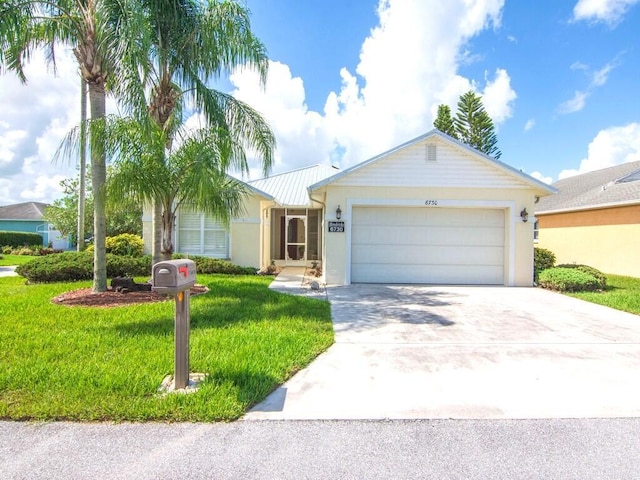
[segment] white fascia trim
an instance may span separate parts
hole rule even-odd
[[[559,209],[552,210],[540,211],[536,212],[535,215],[545,215],[561,213],[565,213],[590,210],[594,210],[627,206],[631,206],[640,204],[640,199],[631,200],[619,202],[614,202],[603,204],[575,207]]]
[[[438,199],[438,206],[425,206],[425,199],[400,199],[378,198],[348,198],[346,210],[341,219],[345,221],[346,239],[346,254],[345,285],[351,285],[351,266],[352,226],[351,221],[353,208],[361,206],[392,206],[434,208],[479,208],[506,209],[508,234],[505,227],[505,244],[508,237],[509,243],[507,251],[508,257],[508,266],[506,286],[515,286],[515,244],[515,224],[521,221],[514,201],[498,200],[480,200]]]

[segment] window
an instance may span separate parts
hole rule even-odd
[[[182,206],[179,211],[178,216],[177,243],[176,251],[182,253],[203,255],[215,258],[228,258],[228,232],[224,225],[219,222],[209,215],[194,211],[192,208]]]
[[[537,219],[536,219],[534,223],[534,242],[538,242],[539,228],[539,223]]]

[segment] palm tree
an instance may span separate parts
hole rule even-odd
[[[23,67],[34,49],[44,49],[49,60],[55,65],[55,49],[61,45],[71,46],[79,67],[81,76],[87,84],[91,122],[105,118],[107,83],[122,75],[121,69],[127,65],[121,59],[135,51],[131,46],[140,42],[140,17],[135,14],[140,13],[139,2],[131,0],[3,0],[0,4],[0,65],[15,72],[22,81],[27,83]],[[106,200],[104,187],[106,179],[106,156],[99,136],[90,128],[91,174],[94,197],[94,267],[93,290],[98,293],[106,290],[105,214]]]
[[[271,168],[275,143],[274,135],[261,115],[246,104],[229,95],[208,87],[207,82],[216,79],[240,65],[258,70],[263,84],[266,80],[268,60],[264,46],[251,32],[248,10],[234,1],[212,0],[205,4],[197,0],[142,0],[149,25],[150,47],[149,64],[144,67],[142,81],[149,96],[144,115],[148,115],[157,128],[149,130],[151,136],[157,137],[159,130],[164,134],[166,155],[155,149],[158,165],[147,164],[150,168],[168,172],[166,163],[170,158],[175,135],[183,121],[182,114],[190,106],[200,111],[215,137],[242,150],[241,155],[229,163],[244,172],[249,172],[244,149],[255,152],[261,160],[264,174]],[[173,226],[173,209],[164,193],[160,192],[154,197],[149,197],[153,207],[154,240],[153,245],[153,262],[169,257],[173,249],[170,236]],[[214,214],[219,218],[225,218],[224,204],[215,202],[212,195],[211,206],[216,206]],[[134,85],[124,85],[123,89],[129,92],[142,92]],[[141,105],[140,99],[129,102]],[[153,190],[149,182],[147,189]],[[225,159],[220,165],[224,167]]]
[[[110,196],[114,198],[130,198],[139,203],[158,202],[162,208],[162,229],[163,259],[170,259],[174,249],[172,240],[177,209],[183,205],[196,210],[203,211],[226,223],[234,216],[241,214],[243,209],[242,198],[245,193],[244,185],[226,174],[228,168],[243,170],[248,168],[244,148],[233,140],[225,129],[203,128],[195,131],[179,130],[171,148],[167,149],[167,135],[156,127],[154,133],[135,119],[110,117],[104,135],[107,150],[115,160],[108,183]]]

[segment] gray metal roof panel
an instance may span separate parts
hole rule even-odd
[[[337,169],[324,165],[316,165],[308,167],[302,168],[292,171],[248,182],[250,186],[255,188],[272,196],[279,205],[286,206],[296,206],[300,207],[310,205],[310,201],[307,189],[308,186],[334,174]]]

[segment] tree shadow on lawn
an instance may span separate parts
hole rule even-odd
[[[212,328],[220,329],[235,325],[273,320],[278,320],[284,317],[300,317],[309,322],[322,323],[326,321],[325,309],[329,307],[325,301],[279,293],[262,287],[240,283],[235,285],[216,286],[208,285],[210,289],[208,293],[192,297],[190,301],[190,326],[191,330]],[[168,335],[173,332],[175,302],[171,301],[155,305],[152,312],[141,312],[147,319],[114,325],[114,328],[124,335]]]

